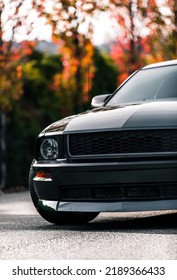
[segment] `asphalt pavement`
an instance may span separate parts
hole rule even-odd
[[[4,194],[0,196],[0,260],[26,260],[30,259],[51,260],[94,260],[139,260],[177,260],[177,211],[160,212],[126,213],[101,213],[95,220],[84,226],[58,226],[50,224],[41,218],[33,206],[28,191],[18,193]]]

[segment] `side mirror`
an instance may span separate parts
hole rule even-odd
[[[105,94],[103,95],[98,95],[92,98],[91,105],[93,108],[96,108],[104,106],[104,105],[106,101],[111,95],[112,94]]]

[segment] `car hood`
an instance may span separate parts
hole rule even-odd
[[[104,107],[87,111],[78,115],[72,116],[61,120],[51,125],[44,130],[44,132],[56,132],[62,131],[65,133],[72,133],[78,131],[90,131],[101,130],[128,129],[138,128],[173,127],[177,127],[177,101],[155,101],[114,107]]]

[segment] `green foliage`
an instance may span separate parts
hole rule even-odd
[[[117,77],[119,73],[117,66],[115,64],[108,54],[106,53],[101,52],[97,49],[95,49],[93,58],[94,62],[95,70],[93,82],[93,86],[91,92],[91,97],[101,94],[107,94],[111,93],[116,89],[117,85]]]
[[[60,117],[60,104],[59,99],[56,92],[52,88],[53,78],[56,73],[61,72],[62,68],[61,61],[59,55],[43,55],[39,53],[35,52],[31,60],[24,65],[24,94],[22,102],[26,104],[26,106],[31,105],[36,112],[39,118],[40,114],[41,124],[45,125],[50,122],[55,120],[56,116]],[[36,55],[36,59],[34,59]]]
[[[61,71],[61,66],[60,57],[57,55],[50,56],[35,52],[32,55],[30,60],[23,65],[23,75],[24,93],[20,100],[14,104],[12,111],[8,115],[7,138],[7,186],[25,185],[27,186],[29,167],[33,157],[34,152],[35,140],[37,136],[43,128],[52,122],[62,117],[59,111],[59,99],[56,93],[52,90],[50,88],[53,81],[53,77],[57,71]]]

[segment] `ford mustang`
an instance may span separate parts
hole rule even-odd
[[[57,224],[64,224],[85,223],[91,221],[101,212],[111,212],[171,210],[177,209],[177,60],[170,61],[153,64],[144,67],[135,72],[118,87],[113,94],[99,95],[92,99],[92,109],[77,115],[67,117],[52,124],[43,130],[39,135],[37,139],[34,159],[29,172],[29,187],[33,203],[40,215],[49,222]]]

